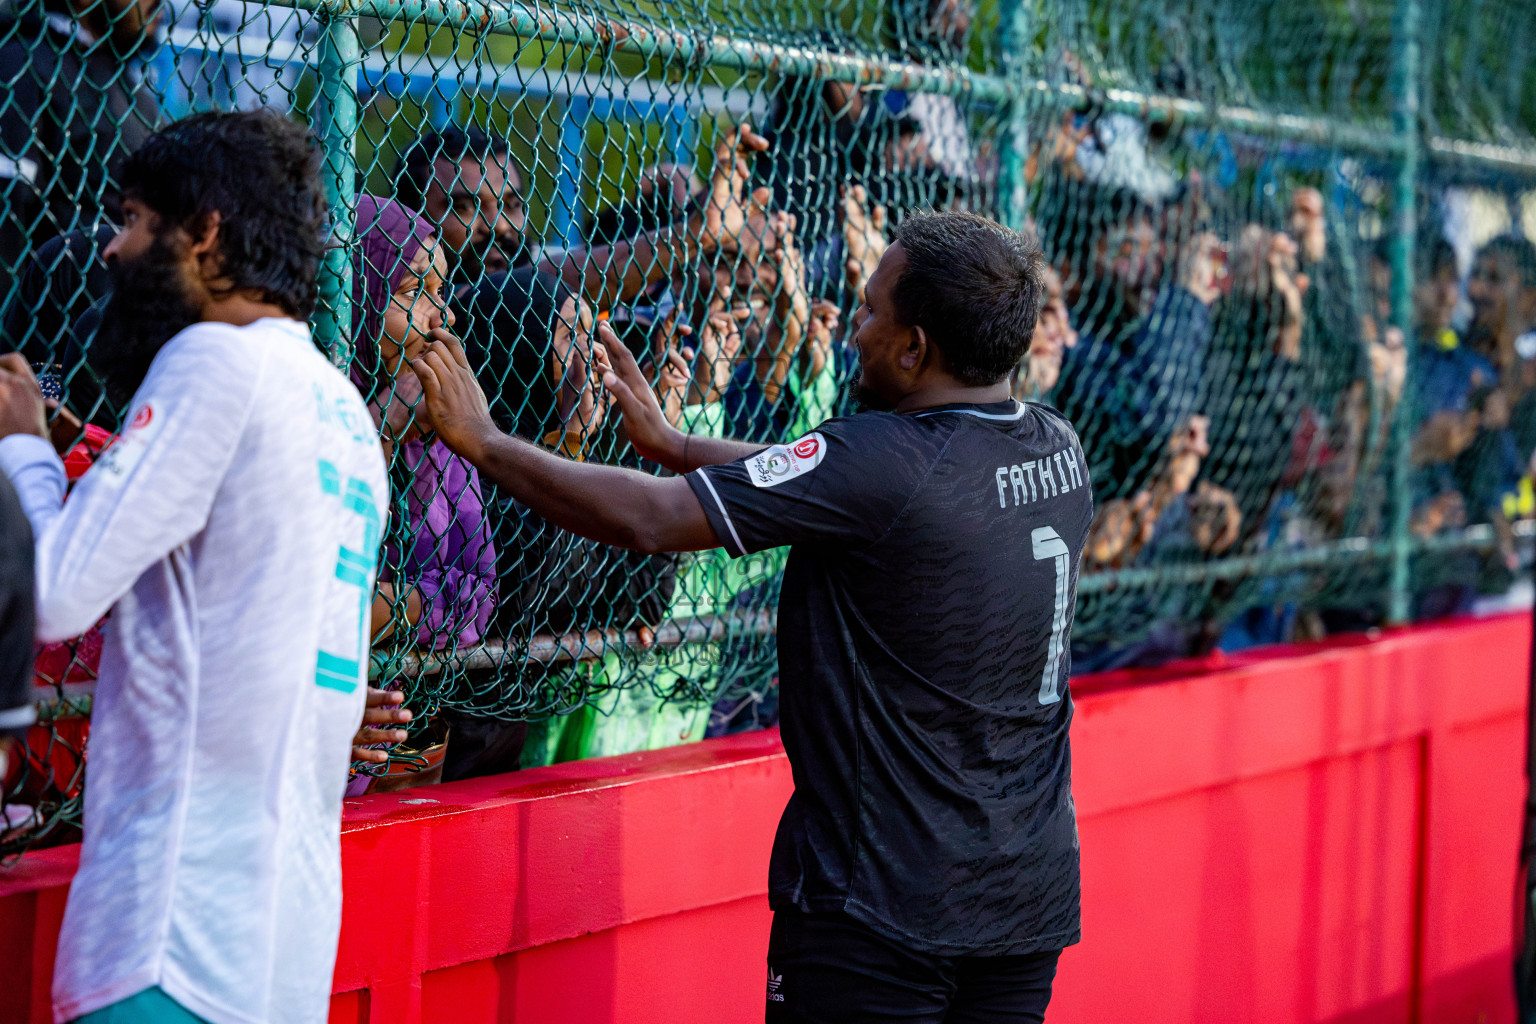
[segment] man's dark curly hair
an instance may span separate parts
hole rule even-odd
[[[897,313],[903,324],[922,327],[946,359],[951,373],[965,385],[986,386],[1005,379],[1029,348],[1042,300],[1044,260],[1038,247],[1025,236],[979,216],[959,212],[919,213],[904,220],[896,233],[907,263],[892,292]]]
[[[476,128],[463,129],[450,126],[441,131],[421,135],[406,149],[397,162],[392,174],[395,199],[416,212],[424,212],[426,193],[434,177],[436,161],[443,160],[458,164],[471,159],[485,162],[493,156],[507,163],[519,182],[526,181],[521,166],[510,159],[508,143],[503,139],[493,138]]]
[[[177,226],[196,236],[213,213],[220,215],[219,244],[223,271],[233,291],[254,290],[294,319],[309,319],[317,303],[317,275],[328,235],[328,209],[320,176],[321,152],[308,128],[272,111],[258,110],[249,112],[197,114],[177,122],[154,134],[124,162],[121,179],[124,198],[139,200],[162,219],[161,230]]]

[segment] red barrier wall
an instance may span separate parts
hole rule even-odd
[[[1051,1022],[1427,1022],[1508,1024],[1514,1020],[1509,987],[1530,619],[1509,616],[1244,655],[1221,664],[1077,679],[1073,740],[1084,871],[1084,942],[1063,955]],[[514,1022],[521,1024],[731,1024],[761,1019],[768,914],[764,894],[768,843],[792,782],[772,731],[648,754],[577,763],[349,802],[343,841],[346,902],[331,1021],[379,1024]],[[0,878],[0,1022],[45,1021],[53,949],[76,849],[32,854]]]

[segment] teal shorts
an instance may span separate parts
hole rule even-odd
[[[97,1010],[75,1020],[74,1024],[208,1024],[204,1019],[193,1014],[172,999],[157,986],[142,991],[126,999]]]

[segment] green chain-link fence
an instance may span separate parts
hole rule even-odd
[[[1294,3],[937,0],[526,4],[436,0],[330,0],[155,6],[155,0],[13,0],[0,17],[0,249],[8,341],[54,377],[63,403],[81,423],[71,464],[81,471],[114,429],[132,385],[93,340],[109,281],[99,256],[116,213],[111,164],[158,122],[206,107],[270,105],[310,121],[324,147],[338,243],[324,266],[315,335],[368,395],[391,456],[392,512],[381,587],[374,681],[407,689],[418,732],[396,767],[420,768],[449,720],[462,735],[495,734],[495,721],[531,721],[524,763],[659,746],[772,720],[778,552],[732,562],[719,553],[644,558],[552,529],[421,436],[397,354],[450,309],[502,425],[580,458],[634,464],[585,358],[601,317],[650,365],[669,415],[688,430],[781,442],[848,408],[849,323],[891,225],[921,206],[970,208],[1035,232],[1055,269],[1052,296],[1015,391],[1062,407],[1083,434],[1099,508],[1081,586],[1073,654],[1080,669],[1106,668],[1456,611],[1508,589],[1533,502],[1528,463],[1536,442],[1536,164],[1536,27],[1519,0],[1316,0]],[[99,631],[39,655],[40,724],[1,808],[0,854],[71,836],[77,820]],[[733,195],[733,142],[742,121],[762,131],[770,150],[745,157],[744,228],[721,237],[699,225]],[[418,302],[436,251],[446,278],[442,300]],[[383,315],[399,290],[410,315]]]

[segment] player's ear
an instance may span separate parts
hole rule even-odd
[[[220,212],[216,210],[208,214],[202,222],[192,229],[189,250],[190,254],[196,261],[205,280],[212,281],[222,274],[222,255],[219,248],[219,238],[222,220]]]
[[[911,372],[919,369],[924,363],[929,353],[929,341],[923,328],[915,325],[910,327],[906,346],[899,358],[899,364],[903,370]]]

